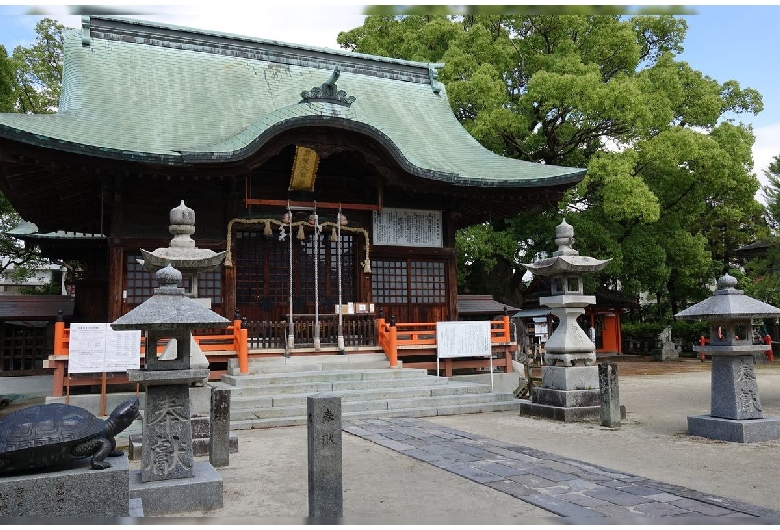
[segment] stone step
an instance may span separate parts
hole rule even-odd
[[[348,369],[352,370],[375,369],[389,368],[389,361],[383,352],[340,355],[316,355],[283,357],[283,356],[250,359],[248,363],[248,373],[243,375],[271,373],[302,372],[340,370]],[[237,367],[233,366],[229,373],[233,375],[239,375]]]
[[[451,406],[457,406],[479,404],[489,404],[513,399],[512,394],[484,393],[413,397],[403,397],[384,399],[377,399],[342,401],[342,412],[379,412],[420,408],[436,409]],[[281,418],[286,417],[305,416],[307,408],[305,395],[301,403],[269,407],[245,408],[231,408],[231,428],[236,421],[251,419]]]
[[[261,407],[277,407],[305,405],[307,396],[322,392],[332,392],[342,396],[342,402],[396,399],[405,397],[414,398],[490,393],[490,388],[482,384],[449,382],[446,378],[443,383],[428,384],[426,380],[418,381],[418,386],[407,386],[399,387],[391,386],[356,389],[346,389],[326,388],[330,385],[324,382],[321,388],[312,389],[312,385],[297,386],[298,392],[272,393],[261,395],[246,395],[231,393],[231,410]]]
[[[234,375],[226,374],[222,376],[221,381],[232,386],[237,387],[286,384],[332,382],[398,379],[427,375],[427,370],[423,369],[363,369],[357,370],[343,369],[335,370],[324,371],[301,371],[286,373],[279,373]]]
[[[473,403],[446,405],[438,407],[420,407],[404,409],[396,409],[380,411],[375,410],[367,411],[342,411],[343,420],[397,417],[429,417],[441,415],[450,415],[505,411],[520,410],[520,401],[515,399],[505,399],[505,400],[486,403]],[[238,430],[280,427],[306,425],[307,419],[305,415],[295,416],[259,419],[251,419],[231,421],[231,429]]]
[[[434,387],[446,386],[451,382],[446,378],[430,376],[414,377],[344,381],[333,381],[298,383],[282,384],[265,384],[257,386],[251,386],[231,387],[231,399],[250,397],[259,397],[272,395],[325,392],[390,388]]]
[[[492,392],[490,384],[483,381],[459,381],[449,378],[430,376],[426,369],[400,368],[390,369],[384,354],[362,354],[356,355],[328,355],[250,359],[250,374],[238,374],[234,371],[222,377],[220,385],[231,389],[231,430],[306,424],[307,398],[316,393],[335,393],[342,397],[342,413],[344,418],[419,417],[519,409],[519,402],[512,394],[516,381],[510,390]],[[370,367],[372,362],[382,362],[381,368]]]

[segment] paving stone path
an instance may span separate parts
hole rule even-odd
[[[392,418],[344,421],[344,431],[502,492],[563,517],[665,517],[669,516],[695,518],[704,517],[745,517],[780,518],[780,512],[742,502],[656,481],[546,452],[501,441],[416,419]]]

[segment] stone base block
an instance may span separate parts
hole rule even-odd
[[[600,406],[576,407],[560,407],[536,403],[529,401],[521,400],[520,411],[522,414],[540,417],[567,422],[600,421]]]
[[[561,366],[542,366],[542,387],[560,390],[599,390],[598,366],[593,366],[573,366],[569,367]]]
[[[111,464],[110,468],[103,470],[92,470],[89,458],[79,460],[72,463],[65,469],[40,473],[8,476],[0,477],[0,517],[128,517],[130,513],[129,474],[129,463],[126,455],[118,457],[108,457],[105,461]]]
[[[142,482],[140,471],[136,470],[130,470],[129,481],[130,498],[142,498],[143,509],[145,516],[159,516],[196,511],[204,511],[218,509],[223,507],[223,481],[221,475],[207,462],[194,462],[194,476],[189,478]]]
[[[679,352],[675,346],[671,345],[665,345],[662,349],[652,350],[651,355],[651,361],[661,362],[668,361],[679,361]]]
[[[129,435],[129,441],[128,456],[130,460],[141,460],[143,441],[142,434]],[[208,456],[210,447],[210,438],[192,438],[192,448],[194,456]],[[233,432],[229,432],[229,453],[238,453],[238,437]]]
[[[558,407],[586,407],[595,406],[600,407],[601,403],[601,397],[598,387],[594,390],[560,390],[549,388],[543,388],[537,387],[532,389],[532,393],[531,400],[536,403]]]
[[[708,415],[688,416],[688,433],[695,436],[699,436],[711,439],[743,443],[754,443],[780,439],[780,418],[775,417],[769,418],[738,420],[725,419]]]

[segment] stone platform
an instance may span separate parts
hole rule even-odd
[[[112,517],[130,517],[129,472],[129,464],[127,455],[117,457],[108,457],[104,460],[111,464],[110,468],[102,470],[92,470],[90,458],[74,461],[65,469],[29,474],[5,476],[0,477],[0,517]]]
[[[142,482],[140,470],[131,470],[129,476],[130,499],[142,498],[143,512],[145,516],[161,516],[179,513],[197,511],[205,511],[223,508],[223,481],[221,476],[210,463],[203,462],[194,462],[194,476],[187,478]]]
[[[688,434],[711,439],[742,443],[754,443],[780,439],[780,417],[735,420],[716,417],[710,415],[688,416]]]

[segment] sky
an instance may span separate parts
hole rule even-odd
[[[5,4],[0,0],[0,42],[10,54],[16,45],[31,45],[35,39],[34,25],[44,14],[70,27],[80,27],[79,9],[86,13],[101,10],[103,14],[120,15],[207,30],[211,30],[291,43],[338,49],[336,40],[338,33],[362,25],[365,6],[361,4],[288,3],[274,4],[256,2],[254,7],[249,7],[251,0],[201,3],[186,2],[179,4],[168,1],[165,5],[99,4],[82,4],[78,7],[66,4],[28,5]],[[684,45],[685,51],[678,58],[689,63],[691,67],[722,83],[728,80],[736,80],[741,86],[755,89],[763,96],[764,110],[757,115],[729,116],[736,121],[753,125],[756,141],[753,149],[755,174],[765,183],[763,172],[775,156],[780,155],[780,78],[777,67],[777,55],[780,51],[780,5],[763,4],[759,2],[747,6],[682,4],[678,6],[696,14],[684,15],[689,25]]]

